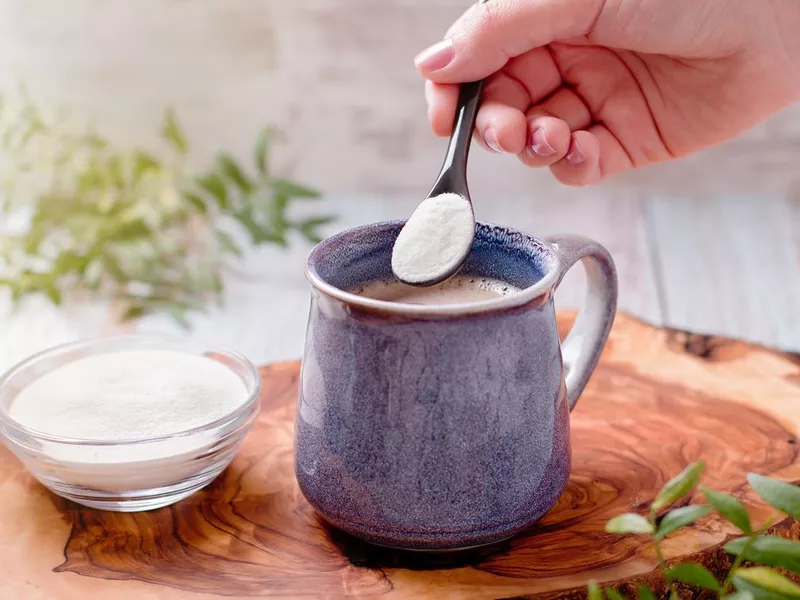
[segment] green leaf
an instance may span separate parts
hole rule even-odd
[[[284,235],[289,227],[289,223],[286,215],[288,206],[290,200],[287,196],[275,193],[272,197],[266,204],[266,215],[269,221],[271,229],[280,235]]]
[[[688,465],[682,472],[671,479],[666,483],[656,497],[652,505],[652,509],[657,511],[676,502],[688,494],[695,486],[699,480],[705,467],[705,463],[701,461]]]
[[[612,588],[607,588],[605,591],[608,600],[625,600],[624,598],[619,592]]]
[[[722,596],[722,600],[755,600],[753,596],[750,592],[744,591],[738,591],[730,595]]]
[[[656,538],[660,539],[680,528],[689,525],[698,519],[708,514],[711,510],[709,506],[703,505],[691,505],[675,509],[667,513],[661,520],[656,532]]]
[[[202,214],[208,214],[208,208],[204,200],[199,196],[191,192],[184,192],[183,195],[186,200],[191,204]]]
[[[222,279],[218,273],[214,273],[212,277],[212,291],[218,296],[217,300],[217,304],[221,307],[223,303],[223,299],[221,295],[224,287]]]
[[[750,484],[757,493],[772,506],[792,517],[796,520],[800,520],[800,487],[785,482],[770,478],[757,474],[752,473],[748,475],[748,480]]]
[[[108,148],[109,142],[96,134],[87,134],[83,139],[83,141],[86,145],[94,150],[102,150]]]
[[[19,274],[11,287],[12,296],[12,300],[17,301],[22,295],[39,293],[43,294],[51,300],[54,304],[59,305],[62,301],[62,296],[56,282],[56,278],[51,274],[47,273],[40,273],[27,269]]]
[[[796,598],[800,598],[800,587],[782,575],[767,567],[753,567],[744,569],[738,569],[734,572],[732,580],[737,590],[750,592],[756,600],[767,599],[775,599],[779,600]]]
[[[197,184],[214,198],[216,199],[218,205],[222,210],[226,210],[230,208],[230,203],[227,189],[223,180],[217,173],[209,173],[197,179]]]
[[[8,282],[7,284],[10,290],[12,303],[15,304],[21,299],[25,292],[20,285],[16,282]]]
[[[331,216],[323,216],[321,217],[311,218],[301,222],[296,226],[306,239],[314,243],[319,243],[324,238],[317,229],[335,221],[335,217]]]
[[[186,315],[187,311],[187,307],[181,303],[171,302],[166,307],[168,312],[181,327],[185,329],[190,329],[190,323]]]
[[[638,599],[641,600],[657,600],[655,593],[650,589],[645,586],[641,585],[637,587]]]
[[[158,170],[162,167],[154,157],[146,153],[139,151],[135,151],[133,157],[133,161],[134,165],[133,170],[135,179],[139,179],[147,173]]]
[[[321,194],[317,191],[312,189],[282,178],[276,178],[271,181],[271,184],[274,190],[277,194],[284,195],[289,198],[318,198]]]
[[[676,591],[674,590],[672,590],[669,596],[669,600],[680,600]]]
[[[712,490],[706,487],[700,488],[710,504],[724,517],[743,532],[747,534],[752,534],[752,528],[747,510],[736,498],[726,494]]]
[[[588,600],[604,600],[602,592],[600,588],[595,581],[590,581],[588,584]]]
[[[215,231],[215,236],[220,246],[223,251],[234,255],[238,257],[242,257],[243,253],[240,247],[236,243],[231,235],[226,232],[221,230]]]
[[[668,580],[676,580],[710,590],[717,591],[721,591],[721,586],[714,576],[702,565],[694,563],[682,563],[667,569],[665,575]]]
[[[744,559],[762,565],[786,568],[800,574],[800,542],[773,536],[759,536],[753,539],[746,537],[741,537],[728,542],[724,547],[725,551],[736,556],[742,555]]]
[[[113,229],[114,238],[118,241],[124,241],[128,242],[147,237],[150,237],[154,234],[152,230],[143,219],[136,219],[122,223]]]
[[[134,320],[148,314],[148,309],[144,306],[140,304],[130,303],[125,309],[120,317],[121,321],[126,322]]]
[[[255,151],[255,164],[258,171],[265,179],[268,175],[268,150],[270,138],[272,134],[270,129],[266,127],[259,135],[256,142]]]
[[[219,153],[217,156],[217,163],[224,176],[237,185],[244,194],[249,194],[254,188],[254,184],[241,168],[232,156],[226,153]]]
[[[283,247],[289,246],[283,232],[272,231],[256,222],[250,210],[236,212],[233,216],[250,235],[251,241],[255,244],[261,244],[267,242],[274,243]]]
[[[100,257],[101,262],[107,273],[114,281],[123,284],[128,281],[128,276],[118,259],[114,255],[107,253]]]
[[[170,143],[179,154],[184,155],[188,152],[188,142],[178,122],[175,114],[172,109],[168,109],[165,114],[164,121],[161,133],[163,138]]]
[[[43,287],[43,291],[46,296],[52,301],[52,303],[58,306],[62,303],[62,295],[60,290],[56,287],[55,282],[51,281],[45,283]]]
[[[626,513],[613,518],[606,524],[605,529],[608,533],[626,534],[649,534],[653,533],[654,529],[652,525],[644,516],[634,513]]]
[[[52,273],[56,276],[62,276],[70,273],[74,273],[80,275],[84,273],[88,263],[88,258],[80,255],[71,250],[65,250],[58,255],[53,262],[52,267]]]

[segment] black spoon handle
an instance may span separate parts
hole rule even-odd
[[[457,193],[469,199],[466,175],[468,155],[477,114],[480,106],[481,95],[486,79],[476,81],[461,84],[454,122],[453,129],[440,174],[429,195],[433,196],[449,192]],[[488,0],[479,0],[478,4],[483,4]]]

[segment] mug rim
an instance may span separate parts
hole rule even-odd
[[[404,225],[406,220],[388,220],[358,226],[341,231],[319,242],[311,251],[306,261],[304,272],[306,277],[314,289],[321,293],[338,300],[348,305],[375,312],[403,316],[430,316],[447,317],[486,313],[522,306],[540,297],[552,289],[557,282],[557,278],[561,268],[560,259],[554,244],[513,228],[492,223],[476,222],[476,226],[496,231],[501,230],[509,234],[522,236],[537,246],[549,250],[545,263],[548,267],[547,272],[534,284],[514,293],[496,298],[465,303],[426,305],[381,300],[365,297],[341,289],[329,283],[322,278],[313,263],[327,247],[351,236],[371,230],[393,228]]]

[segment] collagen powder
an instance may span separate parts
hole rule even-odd
[[[172,434],[209,423],[230,413],[246,400],[247,390],[235,373],[219,362],[200,356],[168,350],[135,350],[114,352],[85,357],[51,371],[22,389],[11,406],[9,413],[12,418],[30,429],[56,436],[109,441],[142,439]]]
[[[248,391],[242,380],[230,369],[218,361],[198,355],[168,350],[130,350],[87,356],[49,372],[20,390],[9,409],[9,416],[25,427],[53,436],[110,442],[167,436],[209,424],[230,414],[248,400]],[[109,490],[153,487],[168,484],[192,472],[185,459],[213,447],[216,441],[211,433],[197,433],[144,444],[118,445],[71,445],[45,441],[40,451],[66,468],[53,471],[55,475],[77,485]]]
[[[463,197],[452,192],[425,199],[413,213],[396,239],[392,256],[392,270],[399,279],[409,283],[418,283],[436,280],[455,269],[472,246],[474,235],[475,224],[471,204]]]

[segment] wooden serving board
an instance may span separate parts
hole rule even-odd
[[[207,600],[227,598],[338,598],[347,596],[427,599],[582,598],[588,580],[631,583],[654,578],[655,558],[648,544],[640,538],[620,538],[604,533],[604,523],[615,514],[643,508],[666,480],[690,462],[703,458],[708,464],[705,484],[743,499],[758,523],[771,516],[785,535],[795,535],[795,525],[759,501],[745,483],[746,472],[755,471],[791,481],[800,481],[797,434],[800,423],[800,358],[731,340],[657,329],[620,315],[598,368],[572,416],[573,477],[558,504],[535,528],[500,546],[457,554],[426,555],[373,548],[323,525],[297,489],[292,468],[293,423],[300,363],[292,362],[265,367],[261,417],[232,466],[204,490],[172,507],[139,514],[109,513],[81,507],[54,496],[33,480],[7,450],[0,451],[0,597],[16,600],[80,600],[105,596],[119,600]],[[728,562],[719,546],[735,532],[713,515],[665,540],[667,557],[700,559],[715,570],[724,570]],[[566,332],[573,315],[559,315],[559,329]]]

